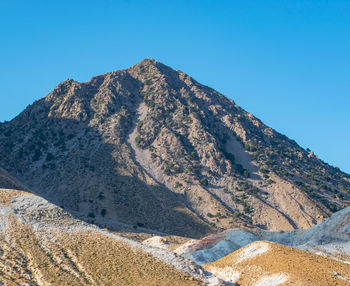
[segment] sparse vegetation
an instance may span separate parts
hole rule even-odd
[[[201,178],[200,181],[201,185],[205,186],[209,186],[207,185],[209,184],[207,179],[205,178]]]

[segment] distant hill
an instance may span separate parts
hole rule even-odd
[[[69,79],[60,84],[48,95],[29,106],[12,121],[0,124],[0,166],[36,193],[65,208],[78,213],[88,221],[92,222],[103,219],[106,224],[116,221],[178,235],[197,237],[224,229],[240,226],[273,230],[286,230],[311,227],[332,213],[350,204],[350,176],[320,160],[316,155],[301,148],[296,142],[277,132],[218,92],[197,82],[189,76],[151,59],[147,59],[130,68],[93,77],[89,82],[81,83]]]

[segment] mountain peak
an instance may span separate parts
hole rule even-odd
[[[67,80],[61,84],[48,96],[28,107],[22,116],[0,126],[0,166],[44,197],[56,203],[81,214],[135,225],[139,224],[159,231],[190,236],[200,236],[216,230],[242,226],[256,228],[285,230],[310,227],[333,212],[350,204],[350,189],[349,176],[313,157],[293,141],[275,131],[216,91],[200,84],[188,76],[152,59],[145,59],[129,69],[104,74],[84,83]]]
[[[137,64],[133,66],[126,70],[132,71],[130,72],[136,71],[140,73],[148,72],[152,70],[153,72],[157,71],[159,73],[163,74],[176,73],[176,71],[169,66],[168,66],[164,64],[163,63],[151,58],[146,58]]]
[[[143,59],[140,63],[139,61],[139,64],[148,65],[154,65],[158,63],[159,63],[159,62],[152,58],[147,58]]]
[[[146,58],[144,59],[135,65],[126,70],[131,70],[137,68],[141,68],[141,69],[150,67],[154,67],[160,64],[160,65],[164,65],[163,64],[159,62],[154,59],[150,58]]]

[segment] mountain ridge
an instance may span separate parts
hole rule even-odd
[[[136,225],[144,225],[155,230],[196,237],[235,226],[280,230],[310,227],[337,210],[349,205],[350,176],[326,164],[285,136],[275,131],[216,91],[199,83],[181,71],[176,71],[152,59],[146,59],[130,68],[93,77],[89,81],[81,83],[68,79],[56,86],[51,93],[31,105],[11,121],[0,125],[0,165],[13,176],[20,179],[35,192],[60,205],[79,212],[90,220],[101,217]]]

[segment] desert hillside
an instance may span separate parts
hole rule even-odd
[[[112,228],[115,222],[119,222],[155,230],[165,233],[190,237],[198,237],[232,227],[245,227],[254,229],[285,230],[311,227],[332,213],[349,205],[350,176],[322,161],[314,154],[301,148],[297,143],[267,126],[258,119],[238,106],[230,99],[210,88],[199,83],[183,72],[174,70],[154,60],[147,59],[130,68],[93,77],[90,81],[82,83],[69,79],[60,84],[48,95],[29,106],[12,121],[0,124],[0,164],[11,176],[20,180],[35,193],[68,210],[76,212],[85,221],[104,224]]]
[[[263,241],[258,241],[240,249],[212,263],[205,265],[205,269],[214,273],[227,281],[236,283],[239,285],[252,285],[256,286],[273,285],[307,285],[311,286],[316,285],[349,285],[350,281],[350,265],[321,256],[287,246]]]
[[[350,264],[350,207],[337,212],[319,224],[309,229],[300,229],[288,231],[243,230],[238,228],[226,230],[222,232],[204,237],[198,240],[194,239],[188,240],[175,250],[176,253],[201,265],[210,263],[219,259],[251,243],[258,241],[268,241],[294,247],[328,257],[345,263]]]
[[[148,236],[142,243],[121,236],[107,229],[102,229],[77,219],[74,215],[38,196],[20,190],[0,188],[0,282],[4,285],[160,285],[205,285],[212,286],[235,285],[349,285],[350,279],[349,253],[349,221],[350,207],[336,213],[330,218],[308,230],[299,230],[286,232],[248,231],[233,229],[197,241],[173,236],[160,236],[135,231],[135,237]],[[260,239],[268,239],[277,241],[282,244],[265,241]]]
[[[12,189],[0,189],[0,285],[131,285],[219,285],[220,281],[208,273],[204,273],[200,267],[168,251],[151,247],[123,238],[112,233],[81,221],[58,207],[35,195],[25,192]]]

